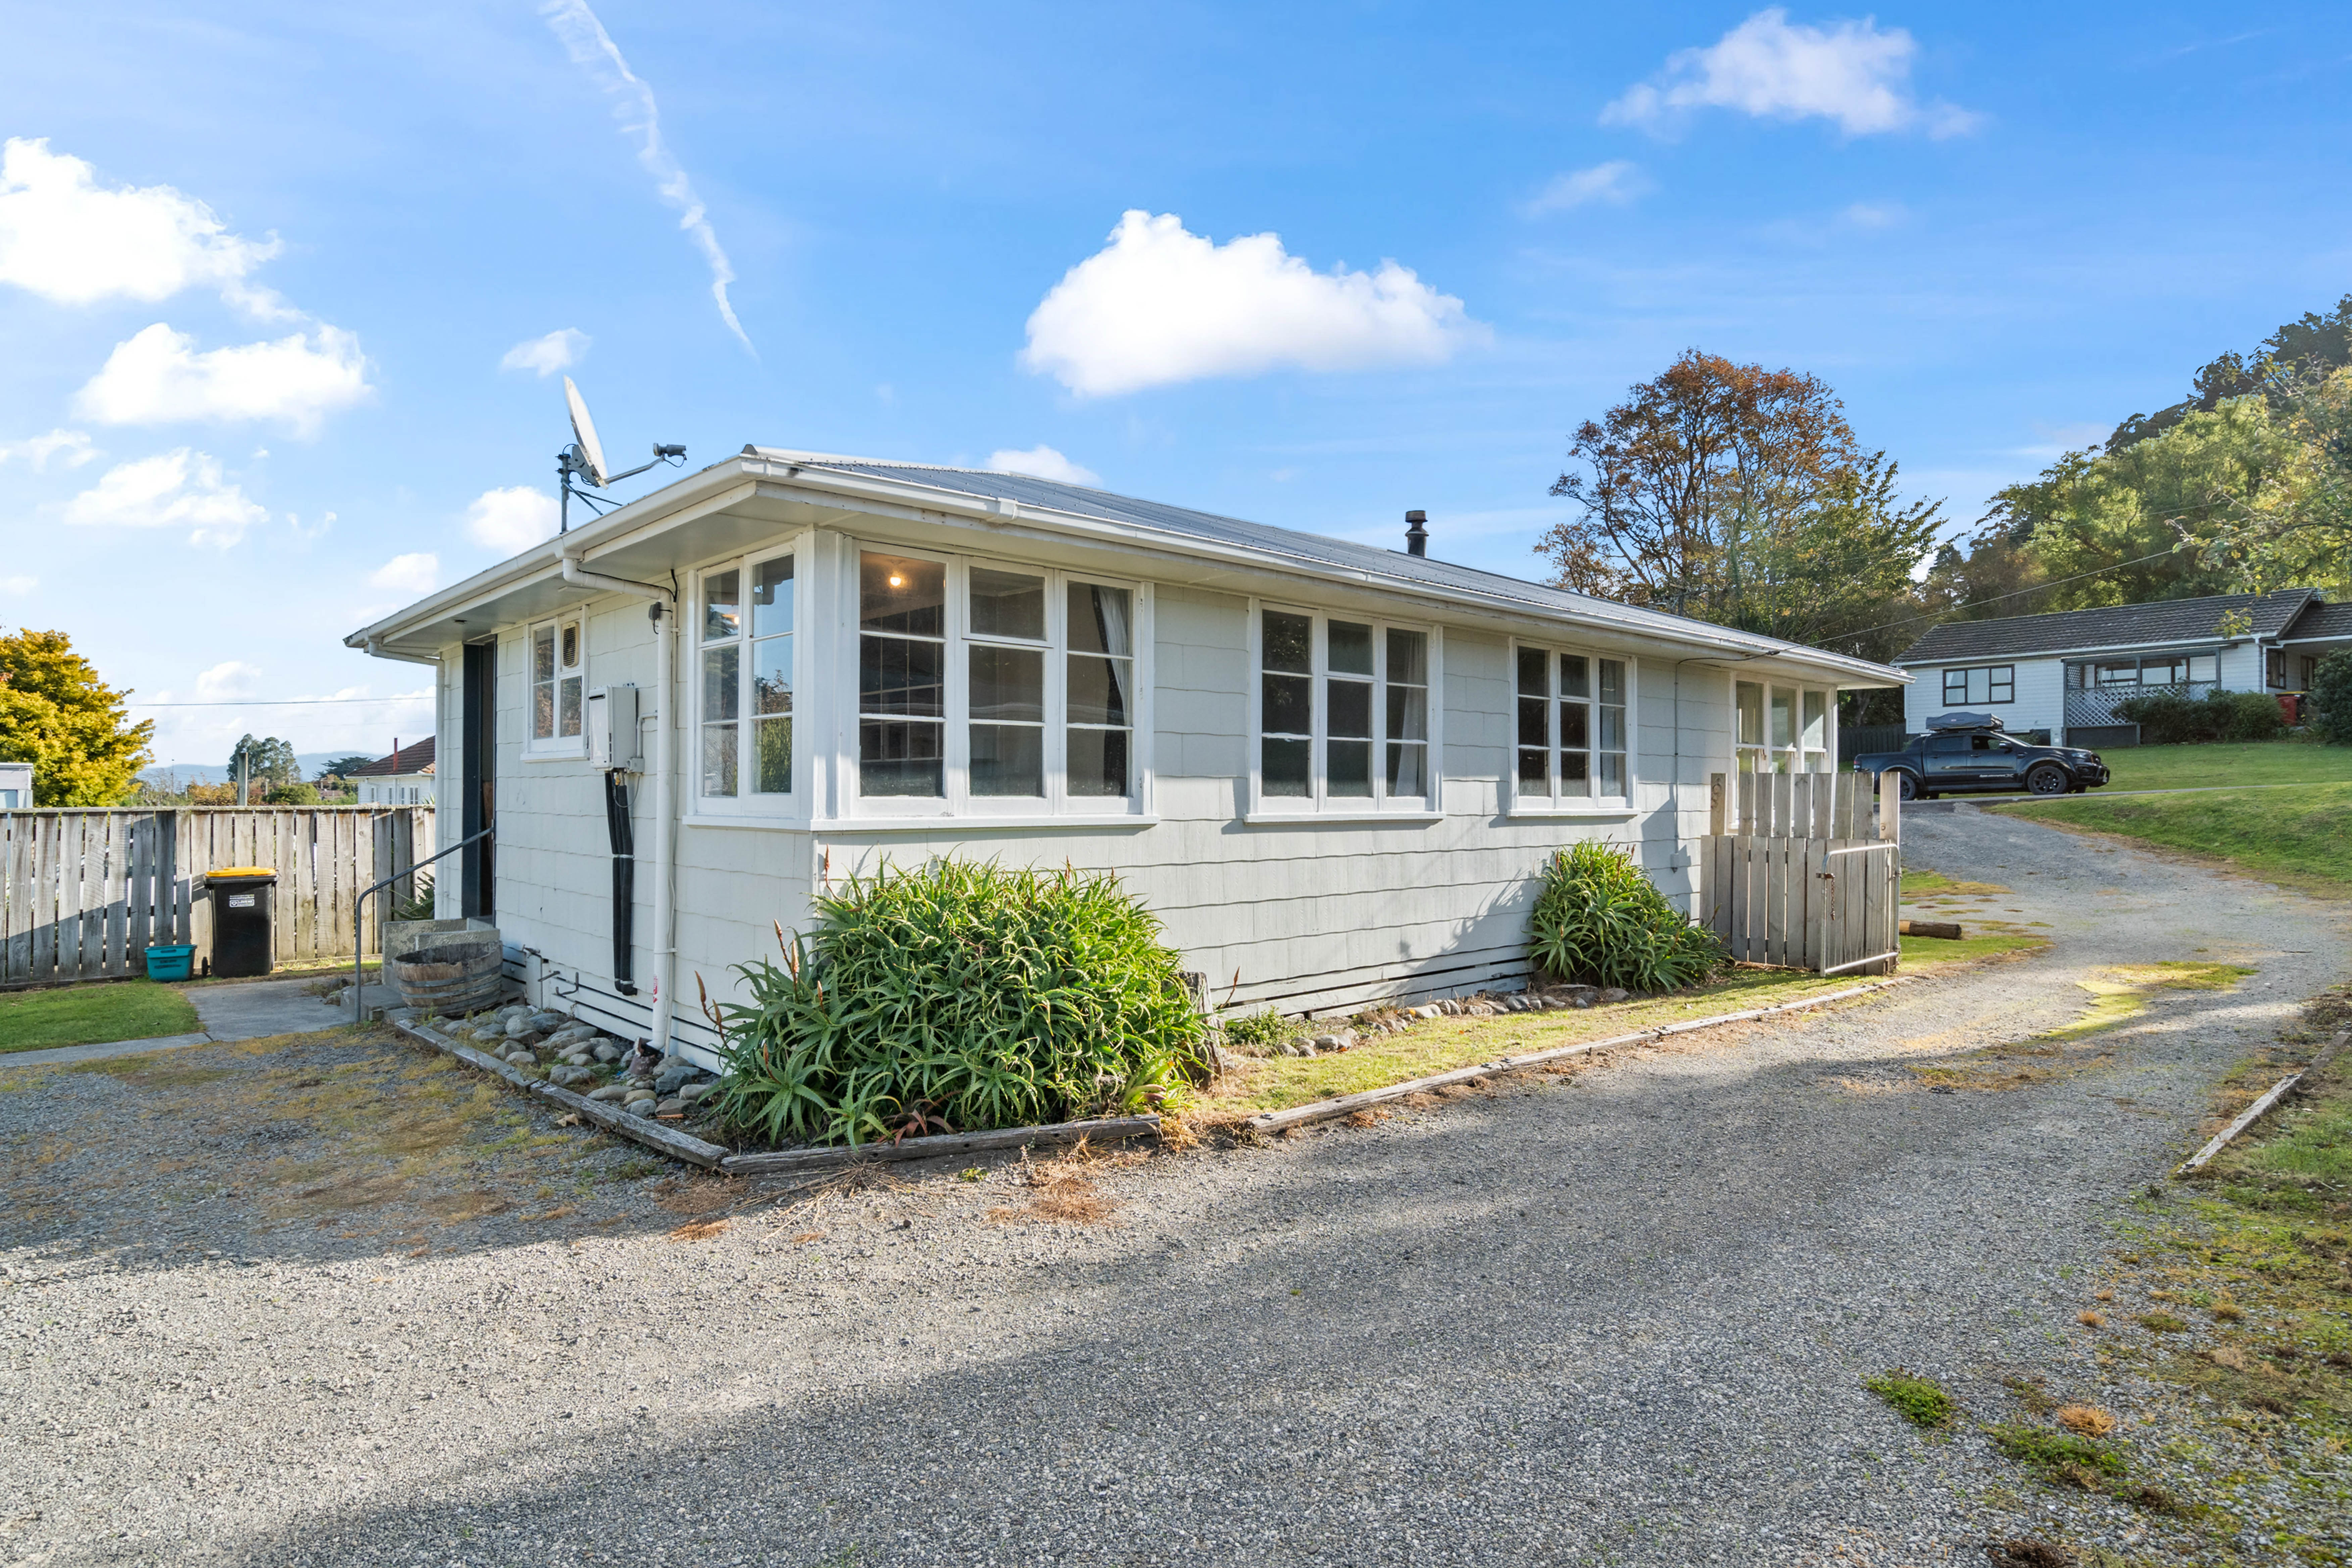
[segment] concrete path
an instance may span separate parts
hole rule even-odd
[[[0,1057],[0,1070],[117,1058],[176,1048],[329,1029],[350,1022],[349,1012],[310,994],[299,981],[257,981],[245,984],[192,986],[183,993],[196,1009],[203,1032],[13,1053]],[[385,988],[369,986],[370,1003],[382,1004],[373,994]]]

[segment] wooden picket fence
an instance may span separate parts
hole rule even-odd
[[[358,889],[431,856],[435,816],[430,807],[292,807],[139,809],[43,809],[0,812],[0,988],[144,974],[147,946],[192,942],[200,966],[210,952],[212,910],[202,880],[214,868],[260,866],[278,872],[273,904],[273,942],[278,963],[352,956],[356,924],[363,951],[378,952],[386,900],[381,893],[358,910]]]
[[[1700,859],[1702,916],[1736,960],[1824,973],[1894,973],[1899,958],[1899,806],[1894,792],[1874,793],[1873,779],[1852,773],[1712,775],[1710,835],[1703,840]]]

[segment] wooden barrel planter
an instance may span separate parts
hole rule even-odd
[[[391,959],[388,964],[393,983],[406,1005],[440,1016],[457,1016],[488,1006],[498,1002],[502,987],[502,942],[494,937],[425,946]]]

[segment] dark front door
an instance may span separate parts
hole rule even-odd
[[[461,708],[462,835],[468,838],[495,824],[496,695],[496,643],[467,644],[463,650]],[[494,921],[494,837],[468,845],[461,853],[463,911],[467,916]]]

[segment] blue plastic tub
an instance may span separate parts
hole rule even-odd
[[[194,944],[152,945],[146,949],[146,973],[149,979],[159,981],[185,981],[193,978]]]

